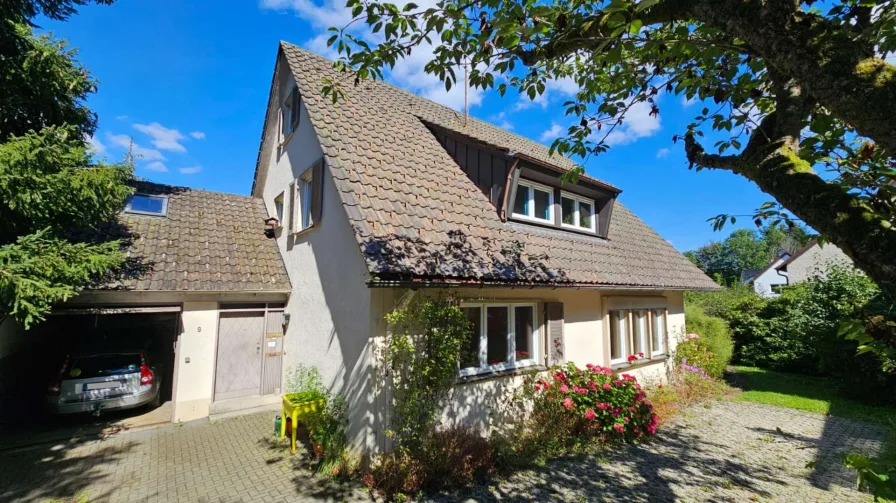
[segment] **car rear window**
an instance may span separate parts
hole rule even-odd
[[[141,366],[141,361],[140,354],[119,354],[97,355],[85,357],[79,357],[73,360],[71,367],[69,368],[67,377],[81,379],[86,378],[110,376],[125,374],[139,371]]]

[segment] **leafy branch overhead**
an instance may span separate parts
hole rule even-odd
[[[896,176],[890,152],[896,152],[896,69],[882,58],[896,47],[896,12],[892,1],[844,0],[836,2],[785,0],[555,0],[547,3],[534,0],[449,0],[400,6],[382,1],[348,0],[354,18],[347,26],[333,27],[329,42],[341,55],[338,67],[354,72],[354,81],[383,78],[389,69],[418,50],[433,54],[424,68],[451,88],[462,78],[461,65],[468,64],[470,85],[504,94],[512,90],[534,99],[555,79],[572,80],[579,88],[574,98],[563,105],[569,120],[565,135],[552,143],[553,152],[584,159],[608,150],[607,137],[635,111],[660,115],[659,96],[668,93],[704,103],[687,126],[670,138],[684,151],[691,168],[731,171],[752,181],[781,205],[758,210],[754,218],[800,220],[839,247],[888,292],[896,293]],[[335,99],[350,91],[350,80],[327,83],[324,90]],[[712,145],[706,138],[722,138]]]

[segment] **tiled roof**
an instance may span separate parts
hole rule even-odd
[[[557,155],[549,156],[545,146],[471,117],[465,124],[462,114],[381,81],[364,81],[354,87],[352,75],[336,73],[330,61],[287,43],[280,44],[290,70],[295,78],[368,268],[375,280],[425,280],[518,283],[556,283],[675,289],[714,289],[717,285],[619,202],[615,204],[607,240],[501,221],[495,208],[441,146],[426,124],[433,124],[489,144],[520,153],[561,169],[571,169],[576,163]],[[335,104],[320,93],[323,77],[343,81],[347,96]]]
[[[263,220],[268,216],[263,201],[257,198],[142,182],[133,182],[138,193],[169,196],[167,217],[121,213],[117,222],[101,230],[101,239],[123,239],[127,247],[128,262],[123,274],[105,281],[93,289],[122,289],[129,290],[226,292],[249,291],[290,291],[290,285],[284,264],[275,241],[265,237]]]

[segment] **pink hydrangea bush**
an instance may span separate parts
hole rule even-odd
[[[595,438],[608,441],[629,441],[654,435],[657,429],[658,422],[651,403],[634,376],[623,374],[618,376],[609,368],[588,364],[585,369],[580,369],[575,365],[571,363],[551,370],[549,377],[530,381],[526,384],[532,388],[534,399],[534,416],[544,421],[551,421],[554,427],[566,429],[566,433],[584,441]]]

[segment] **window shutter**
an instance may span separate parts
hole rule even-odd
[[[324,160],[322,158],[312,166],[311,192],[311,205],[310,209],[311,219],[311,225],[315,226],[318,225],[321,219],[322,207],[323,178],[323,172]]]
[[[547,337],[547,362],[549,366],[561,364],[565,362],[564,323],[564,305],[560,302],[545,302],[545,314]]]
[[[292,91],[291,96],[292,101],[291,106],[292,112],[290,129],[295,130],[299,123],[300,111],[299,109],[300,105],[300,95],[297,86],[295,86]]]
[[[288,221],[287,229],[289,233],[294,232],[295,228],[296,204],[296,183],[292,182],[289,186],[289,201],[288,212],[289,212],[287,217]]]

